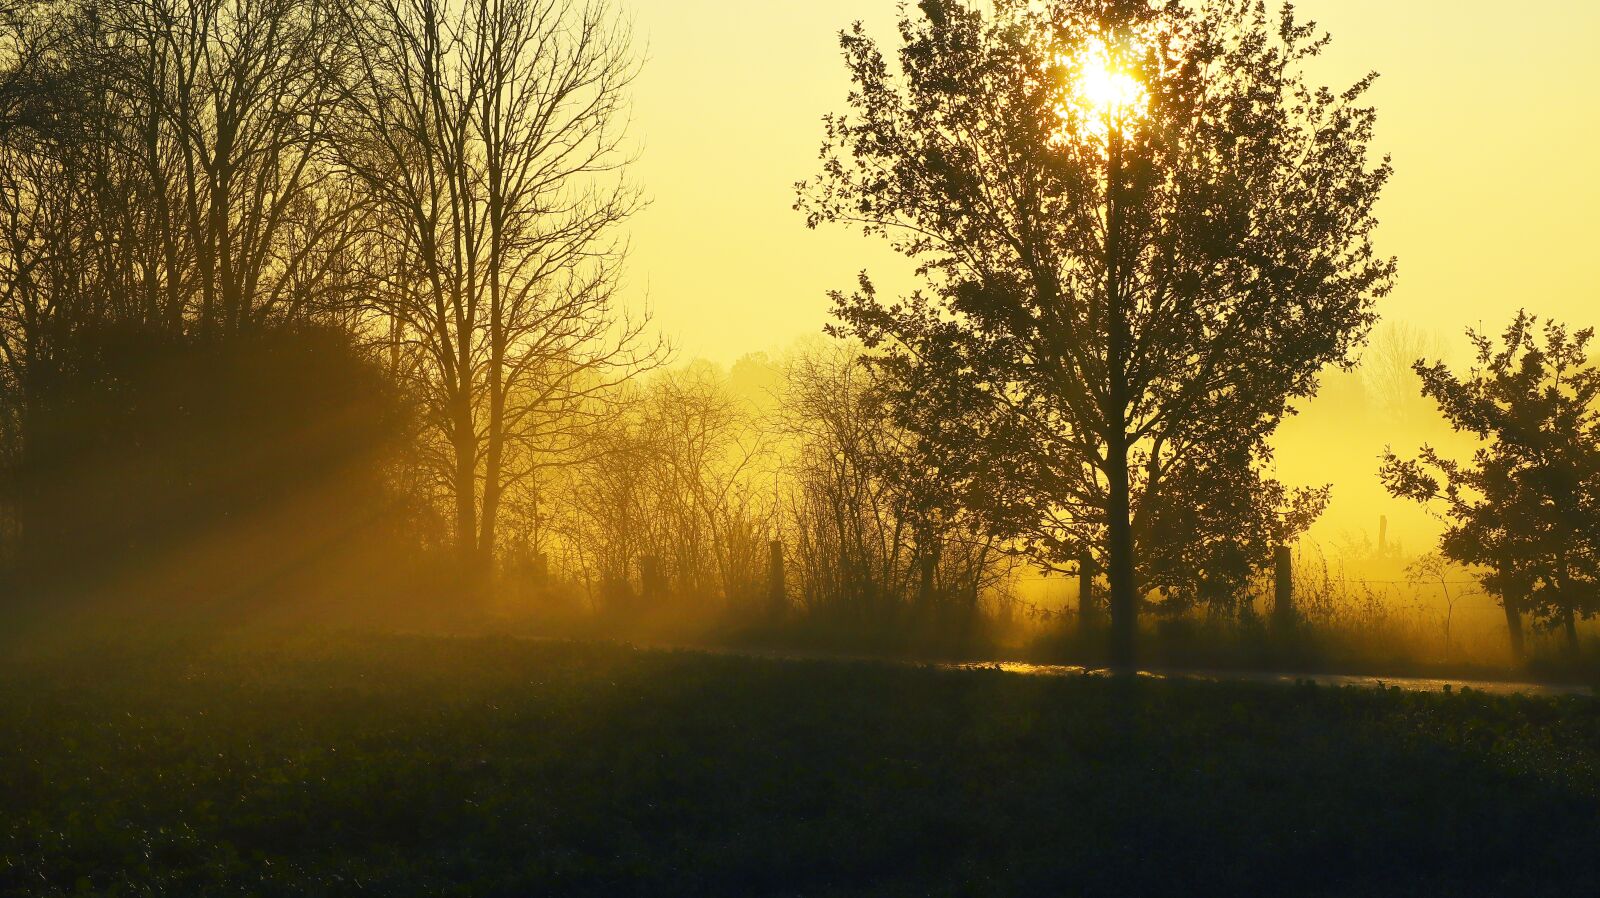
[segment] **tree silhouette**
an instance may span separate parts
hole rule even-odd
[[[1302,70],[1328,43],[1286,11],[1274,21],[1260,2],[1173,3],[998,0],[991,15],[956,0],[926,0],[901,20],[897,72],[859,24],[841,36],[853,87],[847,112],[827,118],[820,176],[798,186],[808,224],[847,223],[888,239],[916,264],[926,288],[898,302],[883,302],[864,273],[858,292],[836,295],[837,331],[860,337],[899,386],[894,405],[903,425],[922,435],[939,468],[987,515],[989,525],[1049,565],[1066,566],[1087,546],[1103,553],[1111,585],[1114,661],[1130,667],[1141,585],[1135,556],[1167,484],[1198,470],[1228,471],[1224,489],[1248,489],[1248,466],[1218,464],[1217,459],[1268,459],[1267,439],[1293,397],[1311,394],[1320,368],[1347,363],[1395,269],[1372,248],[1373,206],[1391,168],[1368,157],[1375,112],[1359,103],[1373,75],[1340,92],[1309,85]]]
[[[1003,586],[1012,561],[960,503],[927,462],[915,434],[904,432],[884,410],[876,372],[861,364],[860,348],[846,345],[800,356],[788,367],[783,429],[795,445],[787,469],[790,537],[800,601],[805,612],[821,619],[847,620],[865,630],[884,626],[907,610],[923,617],[921,622],[971,628],[981,596]]]
[[[626,245],[619,228],[644,203],[640,190],[627,179],[627,91],[637,70],[629,33],[606,3],[575,5],[558,0],[478,0],[446,7],[423,0],[362,0],[348,4],[343,23],[364,50],[344,92],[340,158],[375,211],[375,237],[365,248],[375,276],[374,306],[386,323],[400,366],[424,397],[434,443],[429,447],[433,470],[453,511],[456,544],[465,571],[481,583],[493,565],[502,502],[550,461],[567,462],[614,386],[658,360],[662,346],[643,337],[648,320],[624,314],[615,297]]]
[[[1450,424],[1485,441],[1468,463],[1448,458],[1426,445],[1413,460],[1386,451],[1380,474],[1391,494],[1435,505],[1448,525],[1439,550],[1449,560],[1483,569],[1482,584],[1504,605],[1513,653],[1522,656],[1521,612],[1527,611],[1544,624],[1563,627],[1570,646],[1577,645],[1576,617],[1595,614],[1600,576],[1600,370],[1586,356],[1593,329],[1571,333],[1555,321],[1540,322],[1520,311],[1495,346],[1490,337],[1468,330],[1477,362],[1464,378],[1454,375],[1441,363],[1415,362],[1424,395],[1434,400]]]
[[[217,547],[340,479],[352,487],[390,459],[386,444],[395,436],[386,381],[374,375],[361,340],[336,313],[355,291],[348,252],[359,229],[358,203],[327,151],[338,92],[327,77],[348,61],[348,45],[329,29],[326,6],[303,0],[76,0],[0,5],[0,475],[0,530],[39,586],[144,568],[206,540]],[[320,508],[285,530],[295,541],[357,516],[353,500],[333,515]],[[359,475],[322,476],[358,458],[370,466]]]

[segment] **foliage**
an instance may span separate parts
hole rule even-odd
[[[1436,402],[1451,425],[1484,441],[1467,463],[1448,457],[1426,445],[1412,460],[1387,452],[1380,473],[1391,494],[1431,504],[1448,524],[1439,549],[1446,558],[1481,570],[1483,587],[1506,603],[1509,612],[1526,610],[1548,626],[1563,625],[1571,642],[1576,645],[1575,619],[1600,612],[1600,464],[1600,369],[1590,361],[1586,350],[1593,336],[1592,328],[1570,333],[1565,326],[1520,312],[1501,336],[1499,347],[1487,336],[1469,330],[1476,365],[1463,377],[1451,373],[1443,363],[1415,362],[1424,394]]]
[[[1203,460],[1168,478],[1160,501],[1149,516],[1143,548],[1144,583],[1165,596],[1160,610],[1170,614],[1198,606],[1223,614],[1240,614],[1249,606],[1251,580],[1271,572],[1276,548],[1294,542],[1316,521],[1329,502],[1331,487],[1290,489],[1274,478],[1267,477],[1235,448],[1235,458]]]
[[[379,557],[389,564],[417,550],[413,497],[386,473],[406,452],[411,434],[411,408],[386,373],[342,332],[308,326],[226,338],[166,337],[143,328],[105,326],[80,332],[67,351],[57,351],[49,378],[36,369],[23,450],[15,465],[19,517],[26,523],[17,564],[20,594],[56,597],[104,586],[125,598],[163,596],[192,602],[246,596],[266,588],[291,596],[312,570],[365,568]],[[369,570],[374,586],[386,579]]]
[[[1303,70],[1328,44],[1287,10],[1275,23],[1259,3],[998,2],[992,14],[957,0],[926,0],[902,18],[896,67],[858,25],[840,39],[854,88],[847,113],[827,117],[821,175],[799,189],[808,224],[845,223],[886,238],[917,265],[926,287],[897,303],[882,300],[865,274],[856,293],[835,295],[840,330],[872,348],[896,389],[897,422],[924,439],[931,463],[1003,538],[1019,540],[1043,563],[1068,566],[1087,548],[1099,551],[1111,581],[1115,640],[1128,658],[1137,603],[1135,540],[1145,547],[1169,482],[1224,477],[1231,491],[1247,495],[1257,480],[1250,463],[1268,457],[1267,440],[1293,397],[1309,395],[1323,366],[1343,363],[1373,320],[1372,303],[1388,290],[1395,265],[1372,250],[1373,206],[1391,170],[1368,159],[1375,112],[1360,103],[1371,76],[1340,93],[1308,85]],[[1103,66],[1140,84],[1139,101],[1100,107],[1073,91]]]

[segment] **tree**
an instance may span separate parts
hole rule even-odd
[[[545,464],[565,461],[612,387],[657,357],[657,348],[640,339],[646,321],[625,317],[615,299],[625,247],[617,229],[643,202],[622,172],[630,158],[625,135],[627,90],[636,72],[628,34],[604,3],[570,4],[563,0],[467,0],[449,5],[422,0],[375,0],[350,4],[344,21],[363,52],[346,92],[341,162],[359,178],[377,219],[367,259],[379,279],[373,306],[386,320],[397,363],[424,394],[434,440],[433,468],[454,512],[456,542],[465,570],[481,582],[493,562],[504,498]]]
[[[732,393],[725,375],[701,362],[678,371],[660,373],[647,383],[629,388],[628,410],[596,435],[593,457],[568,474],[555,492],[565,535],[585,569],[598,573],[603,602],[621,611],[633,597],[635,581],[658,605],[635,609],[649,615],[753,610],[765,584],[770,485],[768,441],[752,409]],[[660,607],[670,599],[677,607]]]
[[[874,370],[865,365],[857,346],[801,355],[788,368],[783,427],[793,449],[787,463],[787,525],[802,606],[811,614],[839,616],[858,626],[882,626],[907,609],[924,615],[923,623],[937,623],[939,615],[956,624],[970,624],[982,595],[1005,581],[1012,560],[928,465],[917,436],[898,427],[883,406],[884,396]]]
[[[127,202],[102,209],[121,231],[116,246],[128,271],[123,290],[145,319],[175,333],[191,329],[210,335],[257,331],[277,322],[303,320],[315,307],[342,300],[350,287],[340,275],[356,232],[353,201],[332,161],[329,136],[338,111],[337,73],[348,63],[351,49],[326,5],[305,0],[111,0],[70,7],[62,50],[76,71],[92,75],[105,103],[91,142],[105,173],[127,182]]]
[[[1178,614],[1198,605],[1223,615],[1242,616],[1250,612],[1249,588],[1253,579],[1274,565],[1276,547],[1294,543],[1320,516],[1329,502],[1331,487],[1292,489],[1259,471],[1242,449],[1235,447],[1233,457],[1225,454],[1182,469],[1167,480],[1154,507],[1149,512],[1142,549],[1143,585],[1164,594],[1161,610]]]
[[[1445,615],[1443,624],[1444,656],[1447,662],[1450,657],[1454,608],[1468,594],[1458,590],[1452,591],[1449,577],[1452,572],[1450,562],[1437,552],[1429,552],[1406,566],[1407,579],[1412,585],[1438,584],[1445,604]]]
[[[1432,399],[1452,426],[1483,441],[1468,463],[1449,458],[1427,445],[1410,460],[1387,450],[1379,473],[1391,494],[1429,504],[1448,523],[1439,548],[1445,559],[1481,569],[1480,583],[1504,606],[1513,654],[1522,657],[1521,612],[1528,612],[1544,625],[1563,627],[1570,647],[1577,646],[1576,619],[1600,612],[1600,370],[1586,355],[1593,329],[1572,332],[1554,321],[1539,322],[1525,311],[1519,312],[1496,345],[1490,337],[1468,330],[1477,361],[1465,377],[1454,376],[1442,362],[1417,361],[1414,367],[1422,382],[1422,394]]]
[[[1302,70],[1329,42],[1286,10],[1275,21],[1256,0],[1179,3],[996,0],[991,15],[958,0],[924,0],[902,19],[897,72],[859,24],[841,38],[853,85],[848,112],[827,118],[821,175],[798,188],[808,224],[848,223],[885,238],[915,262],[925,288],[896,303],[882,302],[865,273],[858,292],[834,295],[840,331],[862,339],[899,387],[893,405],[903,425],[923,436],[934,463],[986,517],[991,530],[1017,541],[1043,564],[1065,568],[1091,546],[1101,553],[1110,580],[1115,664],[1131,667],[1141,582],[1136,544],[1149,541],[1151,520],[1165,486],[1224,458],[1267,459],[1267,439],[1293,398],[1309,395],[1323,366],[1343,363],[1373,321],[1372,304],[1388,290],[1395,266],[1372,249],[1373,206],[1391,168],[1368,158],[1375,112],[1360,103],[1372,75],[1339,93],[1309,85]],[[1247,489],[1247,466],[1231,465],[1225,489]]]
[[[244,468],[270,448],[253,439],[232,439],[271,419],[285,432],[296,408],[313,421],[347,396],[346,388],[368,389],[373,412],[382,406],[360,353],[324,331],[349,335],[335,313],[354,290],[346,263],[357,220],[355,204],[329,153],[329,126],[339,94],[325,75],[342,71],[347,46],[329,26],[321,5],[303,0],[44,0],[8,5],[0,14],[0,378],[0,454],[11,528],[35,565],[58,548],[63,571],[82,566],[100,532],[127,531],[118,551],[171,529],[164,521],[188,518],[199,532],[238,524],[243,500],[204,497],[221,480],[208,475],[222,459]],[[264,350],[298,369],[277,379],[291,403],[278,407],[258,369]],[[215,442],[204,472],[180,465],[194,445]],[[319,383],[316,395],[295,395],[287,385],[316,382],[310,371],[342,380]],[[66,500],[96,505],[96,512],[61,513]]]

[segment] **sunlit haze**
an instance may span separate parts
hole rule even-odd
[[[1600,227],[1599,0],[65,0],[0,0],[0,896],[662,896],[895,895],[1250,896],[1591,895],[1600,879]]]
[[[1496,326],[1522,303],[1581,322],[1600,296],[1589,262],[1592,238],[1582,227],[1600,197],[1600,169],[1579,164],[1600,134],[1592,93],[1600,72],[1590,39],[1600,25],[1600,6],[1577,0],[1541,4],[1533,14],[1510,16],[1498,2],[1307,0],[1296,7],[1335,34],[1324,70],[1329,83],[1350,82],[1372,68],[1382,75],[1371,96],[1381,113],[1377,145],[1393,154],[1398,173],[1380,205],[1382,248],[1402,260],[1400,284],[1382,313],[1454,337],[1465,322]],[[632,293],[650,303],[684,355],[729,362],[748,352],[776,348],[819,330],[828,310],[825,291],[849,285],[859,268],[893,271],[893,259],[879,242],[836,231],[810,233],[792,210],[793,184],[813,172],[821,116],[840,107],[849,86],[837,50],[837,32],[858,18],[882,39],[892,38],[895,3],[831,0],[802,4],[753,4],[731,16],[721,0],[662,3],[628,0],[638,29],[648,43],[647,68],[636,89],[635,130],[644,145],[637,175],[653,195],[653,207],[635,223],[631,269]]]
[[[1102,40],[1095,39],[1079,52],[1078,57],[1062,56],[1063,63],[1077,73],[1077,83],[1066,87],[1074,101],[1094,117],[1113,121],[1135,113],[1147,100],[1147,89],[1121,62]]]
[[[1469,325],[1498,330],[1522,305],[1578,325],[1597,324],[1600,291],[1591,266],[1593,209],[1600,203],[1600,167],[1584,164],[1600,136],[1592,89],[1600,80],[1600,59],[1589,44],[1600,25],[1600,4],[1562,0],[1513,16],[1497,1],[1304,0],[1296,8],[1335,36],[1315,74],[1332,85],[1348,84],[1372,69],[1381,74],[1370,96],[1380,113],[1375,147],[1393,156],[1397,173],[1379,204],[1378,249],[1400,259],[1398,287],[1379,307],[1383,319],[1437,338],[1452,361],[1466,350],[1460,331]],[[636,93],[635,124],[644,146],[636,173],[653,197],[653,206],[634,222],[629,289],[636,302],[647,302],[683,357],[729,364],[752,351],[782,352],[797,340],[819,333],[829,314],[828,290],[849,287],[863,267],[887,290],[911,287],[905,264],[879,241],[833,227],[809,232],[792,207],[795,182],[813,173],[822,115],[841,107],[849,86],[837,47],[837,33],[858,18],[881,40],[894,37],[895,3],[832,0],[803,4],[753,4],[731,16],[721,0],[628,1],[637,27],[648,42],[648,63]],[[1435,527],[1418,508],[1386,499],[1372,472],[1386,438],[1376,423],[1319,417],[1314,406],[1280,434],[1280,472],[1292,482],[1335,482],[1335,501],[1316,532],[1327,543],[1364,527],[1372,540],[1380,504],[1398,532],[1413,539],[1431,537]],[[1134,88],[1110,73],[1088,82],[1089,93],[1110,97]]]

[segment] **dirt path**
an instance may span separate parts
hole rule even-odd
[[[1267,671],[1141,670],[1139,675],[1160,678],[1185,678],[1224,681],[1275,683],[1287,685],[1308,681],[1327,686],[1341,686],[1399,688],[1409,691],[1428,692],[1469,689],[1491,694],[1543,696],[1594,695],[1596,690],[1585,685],[1420,677],[1398,677],[1312,673],[1283,673]],[[940,664],[935,666],[953,669],[997,669],[1019,674],[1043,676],[1109,675],[1109,670],[1070,665],[1042,665],[1017,662],[984,662],[980,663]]]
[[[1459,691],[1469,689],[1490,694],[1539,696],[1596,695],[1596,689],[1587,685],[1429,677],[1405,677],[1315,673],[1181,669],[1139,670],[1139,676],[1158,678],[1177,678],[1290,685],[1307,681],[1329,687],[1394,688],[1419,692]],[[797,661],[835,661],[894,664],[950,670],[996,670],[1030,676],[1110,676],[1109,669],[1070,665],[1038,664],[1010,661],[964,662],[938,662],[885,658],[876,656],[680,645],[647,645],[639,647]]]

